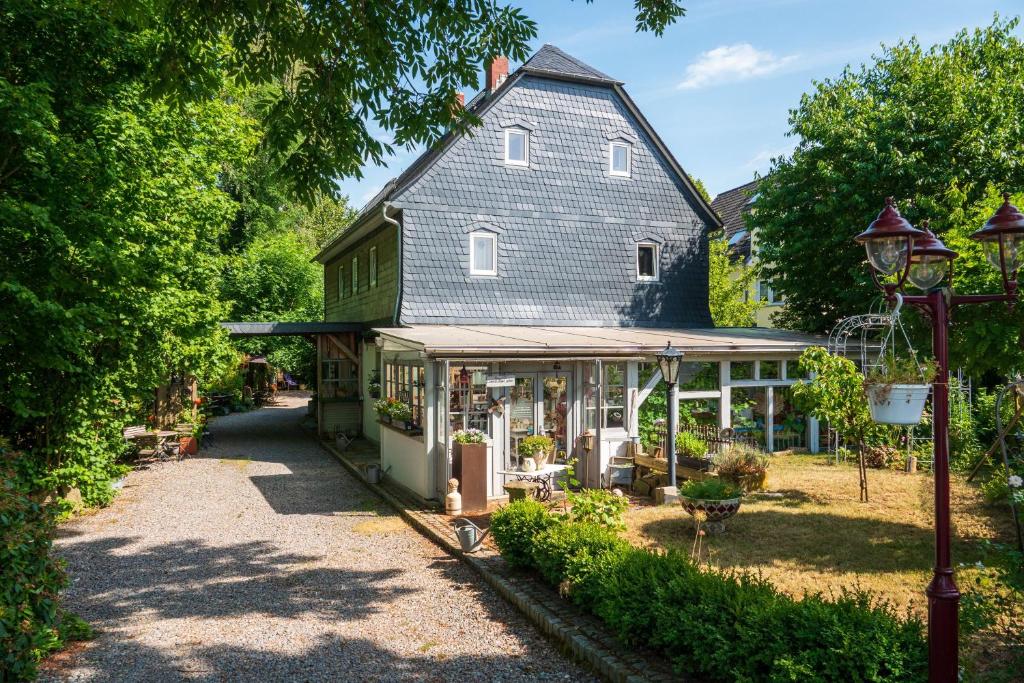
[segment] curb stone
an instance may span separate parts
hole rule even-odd
[[[449,534],[448,525],[438,519],[438,514],[423,508],[422,504],[405,500],[399,491],[392,490],[384,485],[368,483],[361,469],[331,444],[318,439],[322,448],[327,451],[364,486],[379,496],[416,530],[438,546],[474,569],[497,593],[514,606],[532,622],[553,642],[579,662],[612,683],[663,683],[682,680],[667,667],[653,667],[638,659],[635,653],[606,646],[601,642],[607,635],[590,616],[560,599],[551,604],[543,602],[526,587],[520,587],[500,572],[505,565],[499,554],[485,547],[472,555],[462,551]],[[572,624],[576,622],[591,626],[588,630],[599,637],[593,637]]]

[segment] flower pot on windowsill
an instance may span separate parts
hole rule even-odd
[[[873,421],[882,424],[909,425],[915,425],[920,423],[925,404],[930,392],[930,384],[870,384],[865,386],[865,392],[868,399],[870,412]]]
[[[390,415],[385,413],[379,413],[378,416],[379,421],[385,424],[391,424],[392,420]]]

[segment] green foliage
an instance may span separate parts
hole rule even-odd
[[[617,495],[606,489],[585,489],[579,493],[566,490],[566,497],[572,508],[566,516],[567,521],[599,525],[611,529],[625,529],[624,515],[629,506],[629,501],[625,496]]]
[[[513,502],[493,512],[490,519],[490,532],[503,557],[510,566],[518,568],[528,568],[534,566],[532,550],[535,537],[549,527],[558,524],[558,520],[548,512],[547,507],[534,499],[527,498]]]
[[[586,579],[600,556],[609,552],[622,551],[629,547],[628,542],[618,537],[615,532],[602,525],[583,522],[571,522],[552,525],[534,538],[532,549],[534,565],[546,581],[555,586],[568,582],[568,586],[577,585]]]
[[[434,144],[453,124],[464,128],[478,121],[464,109],[454,106],[456,92],[477,87],[481,64],[497,54],[523,61],[536,34],[536,25],[520,9],[492,0],[456,0],[437,5],[428,3],[210,3],[203,0],[146,3],[119,0],[113,4],[139,29],[159,28],[160,40],[152,60],[156,91],[188,102],[213,97],[221,69],[247,84],[260,86],[282,82],[282,88],[265,93],[261,106],[266,127],[261,142],[283,174],[305,198],[317,191],[333,193],[337,177],[360,177],[365,163],[381,164],[394,147]],[[660,34],[684,12],[676,0],[636,0],[636,29]],[[383,142],[376,129],[389,131],[393,144]]]
[[[677,453],[685,457],[698,458],[703,458],[707,452],[707,443],[691,432],[681,431],[676,434],[675,443]]]
[[[813,379],[800,381],[791,387],[792,399],[797,410],[830,424],[847,443],[858,444],[890,443],[893,439],[894,429],[888,426],[876,424],[871,418],[863,386],[863,377],[850,360],[830,353],[822,347],[813,347],[806,350],[798,360],[798,372],[803,376],[811,376]]]
[[[539,452],[546,454],[549,453],[554,446],[553,440],[549,437],[541,435],[533,435],[521,439],[518,445],[518,454],[522,457],[532,457]]]
[[[750,294],[757,276],[756,270],[742,262],[734,260],[731,256],[728,244],[721,234],[714,234],[709,237],[709,305],[713,322],[717,327],[749,327],[754,325],[756,320],[755,316],[761,302]]]
[[[770,462],[769,457],[756,448],[740,443],[732,445],[713,457],[716,472],[719,477],[740,486],[743,481],[749,478],[757,479],[766,475]]]
[[[15,473],[15,461],[22,454],[0,450],[0,655],[2,662],[0,677],[7,681],[8,675],[18,680],[34,678],[38,662],[49,653],[61,647],[61,617],[57,593],[67,586],[67,580],[60,563],[51,554],[55,509],[41,504],[27,494]]]
[[[896,197],[906,218],[916,224],[925,218],[950,248],[959,252],[956,287],[958,293],[1002,292],[997,273],[984,263],[979,245],[968,238],[999,205],[998,190],[1024,187],[1024,168],[1010,150],[1018,150],[1024,107],[1024,47],[1016,20],[995,20],[988,28],[961,32],[943,45],[924,49],[915,38],[881,49],[868,64],[815,84],[791,113],[789,125],[798,145],[790,157],[776,160],[771,173],[758,185],[757,211],[747,219],[758,232],[763,273],[788,300],[779,322],[785,326],[812,332],[826,332],[842,317],[867,312],[876,296],[863,250],[851,240],[878,214],[887,195]],[[1024,365],[1024,350],[1018,343],[1024,312],[1019,306],[1012,312],[996,304],[961,308],[951,343],[951,366],[964,366],[973,377],[991,369],[1003,376]]]
[[[876,367],[872,367],[863,381],[864,385],[875,384],[889,386],[897,384],[930,384],[936,376],[938,367],[934,359],[918,359],[914,357],[886,353]]]
[[[735,484],[719,478],[710,478],[702,480],[688,480],[679,486],[679,495],[698,500],[725,500],[737,498],[742,495],[741,489]]]

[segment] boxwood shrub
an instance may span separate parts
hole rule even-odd
[[[494,511],[490,518],[490,532],[504,559],[510,566],[518,568],[530,568],[534,566],[533,552],[534,538],[541,532],[558,523],[557,519],[549,513],[547,507],[534,499],[527,498],[513,502]]]
[[[529,501],[519,507],[507,506],[499,517],[502,541],[495,535],[504,556],[509,548],[517,566],[527,566],[525,545],[531,545],[531,563],[546,581],[561,588],[576,602],[599,617],[619,639],[628,644],[640,644],[668,657],[680,672],[710,681],[924,681],[927,677],[927,650],[921,623],[915,618],[901,618],[887,604],[874,602],[867,592],[849,591],[831,599],[813,593],[798,601],[780,592],[771,583],[749,574],[714,571],[696,567],[684,553],[672,551],[666,553],[631,547],[610,530],[594,524],[553,522],[540,505]]]

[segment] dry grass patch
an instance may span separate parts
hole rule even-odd
[[[399,516],[386,516],[372,519],[355,524],[352,528],[354,532],[366,535],[391,534],[409,530],[410,527]]]
[[[901,609],[908,607],[923,616],[928,608],[922,590],[930,579],[934,552],[933,529],[933,478],[927,473],[910,474],[885,470],[869,470],[870,503],[858,502],[858,472],[853,465],[829,465],[824,456],[775,455],[769,473],[769,489],[785,493],[783,499],[747,498],[738,514],[727,522],[725,534],[704,538],[702,559],[715,567],[758,572],[785,592],[799,598],[805,592],[838,593],[842,588],[858,586],[883,596]],[[954,476],[952,491],[954,562],[974,562],[979,557],[972,541],[981,538],[1009,541],[1013,536],[1007,511],[986,506],[976,488]],[[651,547],[678,548],[690,553],[695,538],[692,520],[678,505],[632,507],[627,515],[628,536],[634,543]],[[970,568],[959,570],[959,584],[968,587],[975,576]]]

